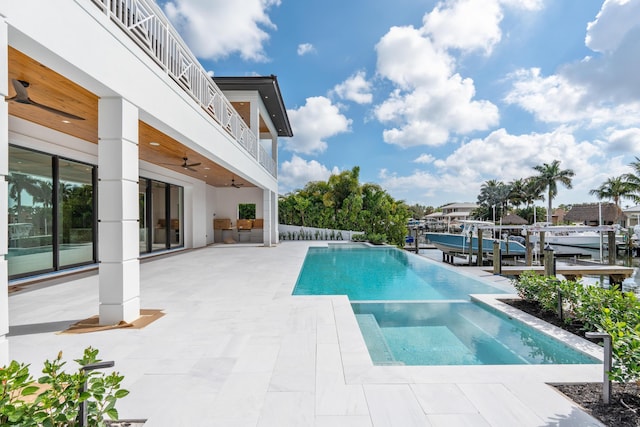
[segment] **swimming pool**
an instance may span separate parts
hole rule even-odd
[[[373,247],[349,245],[344,247],[338,244],[327,247],[310,247],[293,293],[297,295],[347,295],[351,301],[379,300],[446,300],[469,299],[469,294],[480,293],[504,293],[504,291],[473,278],[442,267],[436,263],[390,247]]]
[[[364,246],[348,246],[332,245],[328,247],[313,247],[309,249],[294,290],[293,295],[347,295],[352,303],[352,308],[373,362],[379,365],[490,365],[523,364],[588,364],[600,362],[596,359],[570,347],[518,321],[469,300],[469,293],[504,293],[504,291],[426,259],[394,248],[372,248]]]

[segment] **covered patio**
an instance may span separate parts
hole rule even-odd
[[[117,404],[121,418],[147,418],[146,426],[186,425],[191,426],[442,426],[597,426],[601,425],[545,383],[600,381],[602,365],[472,366],[373,366],[347,297],[343,296],[291,296],[308,247],[327,243],[295,241],[268,248],[257,245],[214,245],[140,263],[140,308],[161,310],[165,315],[142,329],[121,329],[81,334],[59,334],[72,323],[97,314],[99,277],[90,272],[62,280],[36,283],[10,295],[10,357],[30,364],[36,374],[46,358],[54,358],[61,349],[67,361],[80,356],[86,346],[98,347],[102,360],[115,360],[115,369],[125,376],[124,387],[132,392]],[[469,266],[463,270],[508,290],[508,280]]]

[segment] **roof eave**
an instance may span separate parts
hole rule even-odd
[[[269,76],[228,77],[213,77],[214,82],[223,91],[258,91],[263,102],[270,116],[271,121],[275,124],[279,137],[292,137],[293,134],[277,79],[274,74]]]

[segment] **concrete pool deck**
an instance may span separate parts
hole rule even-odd
[[[77,321],[98,314],[98,279],[94,272],[36,285],[10,295],[10,358],[32,364],[31,373],[37,378],[45,358],[54,358],[61,349],[70,367],[88,345],[99,349],[101,359],[116,361],[115,369],[125,376],[123,387],[132,392],[117,404],[121,418],[147,418],[145,426],[257,426],[261,427],[308,426],[508,426],[602,426],[546,383],[601,381],[602,365],[470,366],[373,366],[346,296],[294,296],[290,295],[309,246],[325,246],[326,242],[283,242],[272,248],[244,245],[211,246],[141,263],[141,308],[162,310],[166,315],[142,329],[121,329],[83,334],[56,334]],[[507,286],[509,280],[466,266],[459,271]]]

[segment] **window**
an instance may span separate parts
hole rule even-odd
[[[254,204],[239,204],[238,207],[238,219],[256,219],[256,205]]]
[[[139,182],[140,238],[140,253],[146,253],[184,246],[183,196],[183,187],[177,186],[159,181],[141,178]]]
[[[8,198],[8,272],[11,279],[96,262],[95,237],[96,226],[94,189],[96,184],[96,166],[73,161],[67,159],[10,145],[9,152]]]

